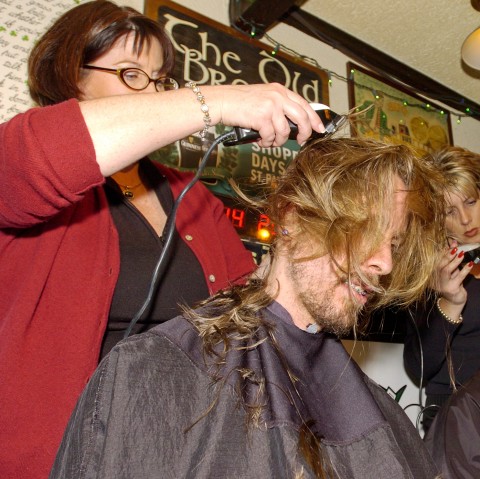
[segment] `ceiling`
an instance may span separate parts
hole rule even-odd
[[[460,101],[464,98],[472,102],[480,113],[480,71],[473,70],[461,62],[460,52],[463,41],[471,32],[480,26],[480,0],[405,0],[401,2],[380,0],[346,0],[342,2],[331,0],[277,0],[273,3],[262,0],[250,0],[250,5],[257,2],[265,8],[269,4],[268,14],[273,15],[272,10],[279,9],[277,19],[298,27],[298,11],[308,19],[318,19],[347,34],[351,44],[359,43],[361,52],[365,45],[372,47],[373,58],[378,58],[382,53],[389,58],[394,59],[389,76],[403,75],[408,71],[419,75],[408,79],[400,78],[405,83],[415,82],[414,87],[422,87],[430,78],[447,90],[430,98],[437,99],[450,96],[454,92]],[[321,23],[316,25],[319,32],[325,31]],[[297,13],[292,16],[292,5]],[[308,26],[307,31],[313,24],[307,21]],[[270,22],[266,21],[267,29]]]
[[[307,0],[300,8],[314,15],[391,56],[403,63],[476,102],[480,101],[480,73],[462,65],[460,52],[463,41],[472,31],[480,26],[480,12],[474,9],[470,0],[405,0],[401,2],[380,0],[357,0],[339,2],[330,0]]]

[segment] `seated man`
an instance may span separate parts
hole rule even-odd
[[[294,159],[263,205],[278,230],[265,277],[219,293],[195,309],[144,334],[122,341],[101,363],[82,396],[71,419],[50,478],[284,478],[434,478],[437,472],[416,430],[399,406],[378,386],[368,379],[347,354],[338,338],[356,326],[358,313],[368,305],[407,304],[417,299],[430,279],[444,236],[440,227],[444,206],[440,179],[425,160],[420,160],[405,146],[389,146],[359,139],[323,139],[309,145]]]

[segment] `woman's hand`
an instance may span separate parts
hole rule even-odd
[[[439,263],[438,268],[438,277],[436,289],[442,297],[442,308],[448,316],[454,317],[459,316],[467,300],[467,293],[463,285],[463,282],[472,269],[473,265],[471,262],[461,267],[460,267],[464,253],[458,251],[456,242],[453,242],[446,250]]]
[[[202,86],[202,91],[209,106],[215,122],[221,122],[227,125],[257,130],[262,138],[258,142],[261,147],[279,146],[286,142],[290,133],[290,127],[287,118],[298,126],[297,140],[300,145],[311,136],[312,130],[321,133],[325,130],[319,117],[306,100],[299,95],[277,83],[246,85]]]

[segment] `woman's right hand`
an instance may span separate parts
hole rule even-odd
[[[463,282],[473,267],[473,263],[469,263],[460,268],[464,252],[458,252],[457,243],[453,242],[450,246],[446,248],[438,266],[438,276],[436,289],[443,298],[442,305],[445,305],[445,308],[451,309],[456,313],[460,314],[467,300],[467,292],[463,286]],[[446,310],[447,315],[449,314]]]
[[[304,98],[292,91],[277,83],[246,85],[200,86],[210,109],[210,113],[215,123],[221,122],[225,125],[257,130],[262,138],[258,142],[261,147],[279,146],[286,142],[290,133],[290,127],[287,118],[298,126],[297,142],[301,144],[311,136],[312,130],[322,133],[325,129],[318,115]]]

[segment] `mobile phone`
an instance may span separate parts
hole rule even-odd
[[[468,263],[472,261],[476,264],[480,263],[480,243],[472,243],[470,244],[464,244],[457,247],[458,248],[457,255],[460,251],[464,251],[464,255],[462,258],[462,264]]]

